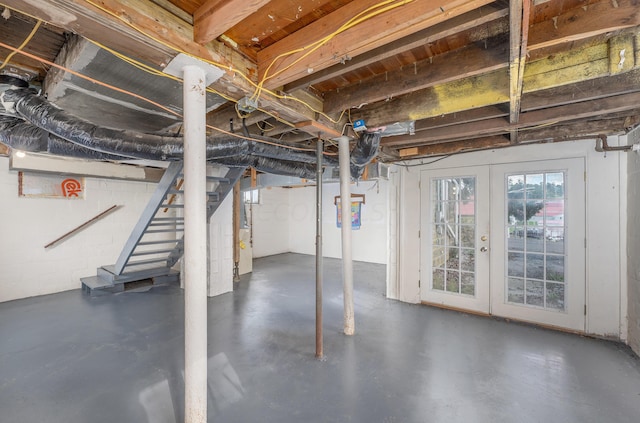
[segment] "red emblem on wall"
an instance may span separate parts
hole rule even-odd
[[[66,197],[78,197],[78,193],[82,192],[82,187],[80,182],[75,179],[69,178],[64,180],[61,184],[63,195]]]

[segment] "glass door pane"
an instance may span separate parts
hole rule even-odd
[[[472,166],[471,167],[421,171],[421,235],[421,263],[420,300],[425,303],[441,305],[489,314],[489,249],[490,245],[488,204],[489,190],[489,167]]]
[[[462,295],[475,295],[475,227],[476,217],[475,190],[476,182],[475,177],[456,177],[454,178],[436,178],[431,180],[432,206],[432,274],[431,289]]]
[[[507,228],[505,232],[508,239],[507,245],[506,302],[562,312],[565,312],[565,266],[564,235],[566,231],[564,216],[565,192],[565,172],[518,173],[506,175]]]
[[[585,302],[585,187],[583,158],[553,160],[492,165],[491,170],[492,241],[491,258],[491,313],[499,316],[581,331],[585,328],[584,306]]]

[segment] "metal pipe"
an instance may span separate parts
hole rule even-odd
[[[597,152],[618,151],[628,151],[632,150],[633,146],[632,145],[616,146],[609,146],[607,140],[607,135],[597,135],[596,138],[596,144],[595,149]],[[591,136],[586,139],[592,138]]]
[[[338,138],[339,148],[339,163],[341,207],[341,224],[342,246],[343,282],[344,308],[344,333],[347,335],[353,335],[355,331],[354,306],[353,295],[353,273],[352,250],[351,206],[350,183],[350,161],[349,138],[344,136]]]
[[[323,311],[322,307],[323,299],[323,274],[322,270],[323,264],[322,239],[322,175],[323,171],[322,166],[323,142],[319,137],[316,144],[317,163],[316,178],[316,358],[323,358],[323,334],[322,329],[323,323]]]
[[[183,70],[184,74],[184,131],[185,135],[184,156],[184,204],[185,223],[184,227],[185,249],[184,255],[185,305],[185,423],[205,423],[207,419],[207,237],[206,194],[206,122],[205,75],[204,70],[196,66],[185,66]]]
[[[234,185],[233,192],[233,262],[234,260],[233,278],[234,282],[238,282],[240,279],[239,271],[240,249],[240,228],[241,224],[240,220],[241,216],[241,205],[240,180]]]

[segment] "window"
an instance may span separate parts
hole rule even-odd
[[[259,204],[259,189],[253,189],[255,190],[244,191],[243,194],[243,200],[245,204]]]

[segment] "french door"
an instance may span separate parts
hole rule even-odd
[[[489,227],[489,210],[485,203],[489,197],[489,167],[467,167],[442,170],[423,171],[421,177],[421,261],[421,301],[483,313],[489,313]]]
[[[585,277],[584,159],[555,160],[423,171],[421,175],[421,266],[421,301],[579,331],[584,331]]]

